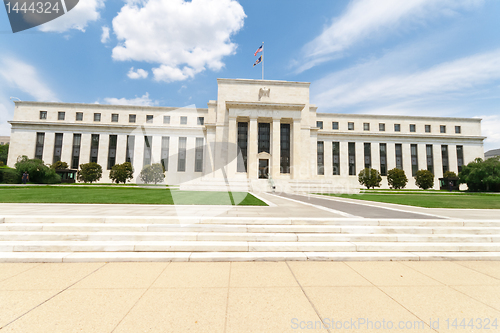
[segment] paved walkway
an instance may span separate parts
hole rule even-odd
[[[319,331],[342,332],[381,332],[397,330],[407,332],[499,332],[493,325],[500,322],[500,262],[254,262],[174,263],[99,263],[77,264],[0,264],[0,332],[7,332],[193,332],[305,332]]]

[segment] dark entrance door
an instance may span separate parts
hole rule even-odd
[[[269,175],[269,160],[267,159],[260,159],[259,162],[259,179],[268,179]]]

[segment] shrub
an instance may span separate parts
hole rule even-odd
[[[451,171],[446,171],[443,176],[443,178],[449,179],[452,178],[457,178],[457,176],[455,172]]]
[[[0,145],[0,162],[4,163],[5,165],[7,162],[9,148],[9,144],[4,144],[6,145]]]
[[[82,181],[86,183],[89,182],[91,183],[99,180],[102,176],[102,168],[99,164],[91,162],[90,163],[82,164],[80,165],[80,169],[77,173],[77,177],[78,181]]]
[[[110,172],[109,176],[112,181],[117,183],[117,184],[121,182],[125,184],[127,180],[131,180],[133,177],[133,168],[130,162],[126,162],[122,164],[117,164],[113,166]]]
[[[145,183],[152,183],[154,182],[156,184],[163,181],[165,177],[162,165],[159,163],[158,163],[150,165],[146,165],[141,172],[139,178]]]
[[[33,183],[52,184],[61,182],[60,176],[55,173],[55,170],[49,168],[42,160],[38,159],[30,159],[26,156],[20,156],[17,160],[15,166],[19,179],[21,179],[23,173],[27,172],[29,176],[29,181]]]
[[[434,186],[434,176],[431,171],[427,170],[418,170],[414,178],[415,178],[415,182],[418,187],[424,190],[431,188]]]
[[[371,186],[371,188],[380,187],[380,184],[382,180],[382,178],[380,174],[376,169],[366,168],[362,170],[361,170],[358,175],[358,180],[360,184],[367,187],[368,190]]]
[[[58,161],[56,162],[55,163],[51,165],[51,168],[55,170],[64,169],[68,169],[68,164],[66,162]]]
[[[408,181],[408,180],[403,170],[396,168],[389,170],[387,176],[389,186],[393,189],[401,189],[405,187]]]
[[[466,183],[470,191],[500,191],[500,161],[498,157],[494,158],[490,158],[484,161],[480,158],[478,158],[463,167],[461,172],[459,173],[460,183]]]
[[[19,177],[17,170],[12,168],[1,168],[0,171],[0,183],[7,184],[17,184],[21,182],[21,180]]]

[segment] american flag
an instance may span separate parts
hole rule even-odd
[[[258,53],[263,51],[263,45],[261,45],[254,54],[255,57]]]

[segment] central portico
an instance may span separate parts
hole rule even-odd
[[[310,176],[311,166],[307,161],[314,161],[315,147],[311,144],[310,130],[314,127],[308,122],[309,118],[314,124],[316,108],[309,105],[309,83],[297,82],[251,80],[238,79],[218,79],[218,100],[209,102],[209,114],[215,115],[216,119],[208,119],[207,126],[207,142],[228,143],[216,145],[215,152],[215,163],[223,162],[226,166],[227,178],[247,178],[251,179],[268,178],[268,175],[274,179],[297,179],[304,176]],[[303,138],[306,144],[305,150],[302,146]],[[216,170],[224,165],[215,165]],[[210,112],[212,107],[215,112]]]

